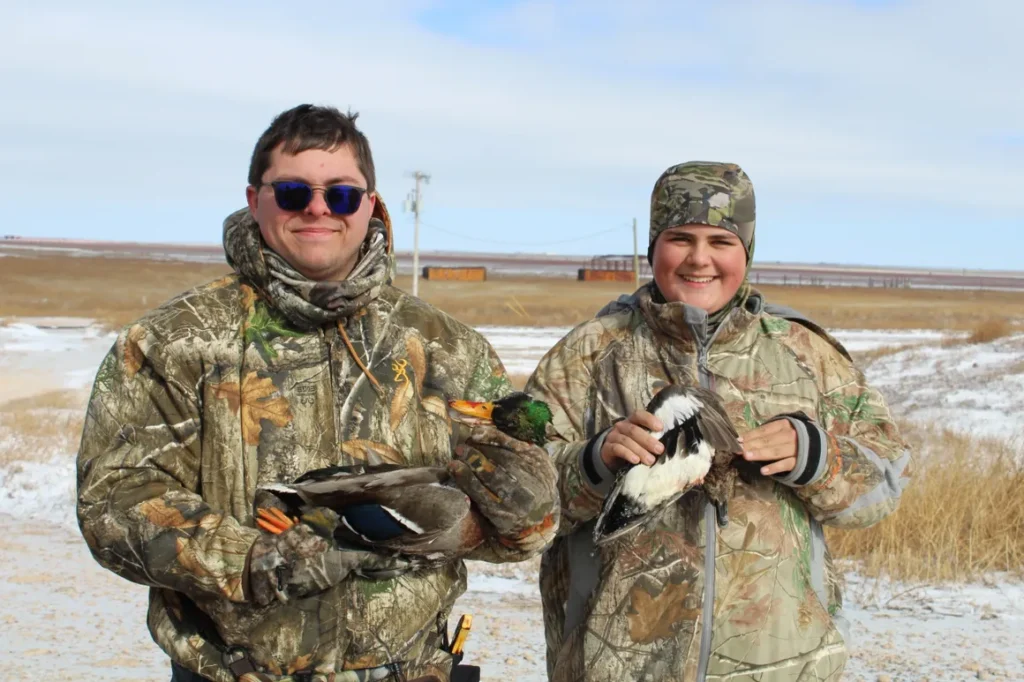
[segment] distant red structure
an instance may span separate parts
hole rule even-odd
[[[427,280],[439,280],[470,281],[475,282],[486,281],[486,267],[435,267],[427,266],[422,269],[422,277]]]
[[[587,266],[578,269],[577,280],[582,281],[603,281],[632,282],[634,278],[634,260],[632,255],[601,255],[591,259]],[[652,276],[650,268],[645,259],[640,259],[640,278]]]

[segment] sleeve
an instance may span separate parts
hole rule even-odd
[[[154,362],[156,350],[168,348],[142,326],[135,325],[123,331],[100,366],[89,402],[77,464],[77,511],[81,531],[94,557],[103,566],[132,582],[175,590],[191,596],[213,596],[244,602],[243,577],[247,555],[259,532],[208,506],[198,493],[200,482],[201,419],[194,379],[185,368]]]
[[[614,476],[601,461],[599,451],[608,430],[592,434],[593,413],[591,381],[592,353],[586,350],[585,333],[575,332],[563,339],[544,356],[527,383],[526,389],[534,398],[548,403],[553,415],[552,430],[546,449],[557,470],[561,513],[560,534],[570,534],[578,525],[591,521],[599,515],[604,499],[610,491]]]
[[[470,497],[483,542],[467,553],[464,558],[499,563],[523,561],[540,553],[554,537],[559,521],[559,511],[555,468],[541,447],[510,438],[493,428],[475,428],[457,443],[450,466],[460,488]],[[483,340],[484,349],[480,352],[464,398],[469,400],[486,401],[497,399],[511,392],[512,386],[503,365],[490,344]]]
[[[894,421],[884,398],[878,391],[869,386],[863,373],[831,347],[822,342],[815,347],[819,354],[818,373],[819,388],[818,421],[812,420],[803,413],[784,415],[795,428],[798,438],[798,462],[793,471],[776,477],[780,482],[792,487],[818,521],[826,525],[847,528],[865,528],[879,522],[898,508],[902,492],[913,475],[913,458]]]

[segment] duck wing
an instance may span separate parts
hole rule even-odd
[[[661,512],[702,481],[708,470],[715,451],[741,452],[738,436],[716,394],[699,386],[671,385],[659,391],[645,408],[663,422],[663,431],[652,433],[666,448],[647,471],[638,468],[645,465],[630,465],[620,470],[612,490],[606,499],[594,529],[594,544],[605,544],[625,534]],[[702,446],[710,449],[698,458]]]
[[[374,501],[375,497],[414,485],[439,485],[449,479],[448,470],[442,467],[400,467],[393,465],[384,465],[369,467],[360,465],[355,467],[333,467],[311,471],[290,483],[275,483],[263,485],[259,489],[271,492],[288,502],[297,497],[306,505],[328,507],[337,511],[340,507],[366,501]]]
[[[316,510],[326,508],[338,516],[333,532],[336,541],[377,549],[389,549],[400,553],[427,555],[442,553],[453,549],[449,545],[459,542],[461,534],[452,530],[464,526],[470,511],[470,500],[460,489],[448,484],[451,476],[444,467],[403,467],[394,465],[356,466],[348,467],[329,467],[308,472],[291,483],[275,483],[261,486],[259,490],[273,494],[294,510],[301,510],[302,515],[320,518],[324,514]]]

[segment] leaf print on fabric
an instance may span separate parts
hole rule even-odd
[[[245,325],[244,337],[246,342],[257,345],[263,357],[276,358],[278,354],[270,342],[277,337],[299,338],[304,336],[303,333],[289,329],[285,326],[283,321],[273,317],[265,304],[257,301]]]
[[[232,411],[236,414],[241,414],[241,425],[243,440],[250,445],[258,445],[262,427],[262,420],[266,419],[279,428],[284,427],[291,423],[293,416],[287,400],[282,396],[272,397],[278,390],[269,377],[259,377],[256,372],[249,372],[240,386],[237,382],[227,382],[213,386],[216,398],[227,400]]]
[[[687,608],[686,601],[692,590],[692,583],[670,583],[658,596],[652,596],[639,584],[634,585],[630,591],[630,605],[627,614],[630,638],[636,643],[647,644],[674,636],[683,621],[695,621],[699,614],[699,609],[694,607]]]
[[[448,425],[450,431],[450,418],[448,414],[447,406],[444,400],[438,396],[431,395],[424,398],[421,403],[424,410],[444,420]]]
[[[247,311],[252,312],[255,304],[258,300],[258,296],[253,288],[245,283],[240,286],[240,291],[242,298],[241,304],[243,309]]]
[[[409,335],[406,340],[406,352],[415,377],[416,395],[422,395],[423,384],[426,376],[426,357],[424,348],[422,343],[418,336],[414,335]]]
[[[139,505],[139,510],[149,522],[162,528],[193,528],[196,524],[192,522],[187,522],[180,510],[167,504],[163,498],[156,498],[146,501]]]
[[[176,539],[176,550],[178,563],[188,571],[194,575],[201,577],[207,577],[212,575],[211,571],[205,566],[196,552],[194,545],[186,538],[180,537]]]
[[[791,323],[785,319],[767,316],[762,319],[762,328],[770,334],[778,334],[788,332],[791,326]]]
[[[290,675],[298,672],[305,671],[310,667],[313,657],[311,653],[306,655],[300,656],[288,664],[286,672]]]
[[[123,353],[124,363],[125,368],[129,376],[133,376],[137,374],[145,360],[145,356],[139,342],[143,341],[146,335],[146,331],[141,325],[133,325],[129,330],[125,338]]]
[[[391,363],[391,369],[394,374],[393,381],[397,385],[390,404],[389,421],[391,430],[396,431],[407,413],[415,396],[411,381],[408,375],[409,363],[408,359],[397,359]]]
[[[350,440],[342,443],[341,448],[342,452],[358,462],[364,462],[370,464],[382,463],[402,465],[407,464],[405,457],[395,448],[386,444],[369,440]]]

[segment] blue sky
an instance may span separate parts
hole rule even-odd
[[[743,165],[755,183],[758,206],[757,260],[1008,269],[1024,269],[1024,86],[1022,82],[1024,2],[977,0],[967,5],[949,0],[724,0],[700,3],[677,0],[451,1],[305,2],[300,8],[266,0],[208,3],[54,2],[8,6],[0,24],[0,199],[3,234],[148,241],[219,242],[221,218],[243,204],[246,169],[255,140],[277,112],[301,102],[325,103],[356,111],[374,149],[380,190],[391,209],[401,250],[412,245],[412,219],[400,210],[415,168],[432,174],[425,193],[421,248],[585,254],[631,251],[631,219],[637,217],[645,246],[650,188],[665,167],[691,159],[731,161]]]

